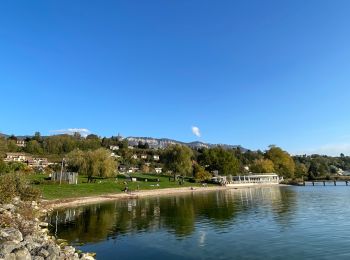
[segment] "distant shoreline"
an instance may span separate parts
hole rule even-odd
[[[62,199],[48,200],[43,200],[41,204],[45,207],[52,209],[63,208],[68,208],[98,203],[113,201],[124,199],[139,198],[151,196],[168,195],[188,193],[213,191],[233,189],[257,188],[261,187],[284,186],[289,186],[284,184],[260,184],[249,183],[245,184],[238,184],[230,186],[203,187],[194,187],[192,190],[190,187],[176,188],[169,188],[148,190],[144,190],[136,191],[129,193],[125,193],[107,194],[88,197],[82,197]]]

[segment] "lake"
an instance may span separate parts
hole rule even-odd
[[[50,218],[51,225],[51,233],[68,241],[82,250],[97,253],[97,259],[236,259],[350,259],[350,187],[342,186],[310,186],[300,187],[286,186],[284,187],[268,187],[206,192],[199,192],[170,196],[163,196],[124,200],[55,211]]]

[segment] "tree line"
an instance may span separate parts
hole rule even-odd
[[[243,151],[239,148],[227,149],[221,147],[194,149],[181,145],[173,145],[166,148],[157,150],[149,148],[148,144],[140,143],[130,150],[128,141],[119,137],[106,137],[102,138],[93,134],[83,137],[79,134],[69,135],[57,135],[44,137],[37,131],[32,137],[25,137],[26,147],[17,146],[17,136],[0,137],[0,154],[2,158],[6,152],[23,152],[40,156],[49,156],[56,155],[60,162],[64,156],[71,170],[90,176],[108,177],[114,175],[118,165],[133,166],[139,167],[141,171],[148,172],[149,168],[162,167],[164,171],[172,174],[193,177],[199,180],[205,180],[211,177],[213,173],[226,176],[253,173],[276,173],[286,178],[297,178],[312,179],[339,173],[350,169],[350,157],[343,154],[337,157],[318,155],[303,155],[293,156],[279,147],[271,146],[265,151]],[[17,165],[7,166],[0,159],[0,171],[11,171],[17,168],[22,168]],[[146,154],[148,159],[142,160],[133,158],[135,154]],[[156,162],[149,159],[153,154],[158,154],[161,160]],[[118,151],[109,150],[109,146],[119,146]],[[118,157],[111,157],[111,152],[115,153]]]

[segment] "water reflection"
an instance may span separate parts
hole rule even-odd
[[[280,226],[288,226],[293,217],[294,208],[296,204],[296,195],[294,190],[274,187],[268,188],[246,189],[196,193],[172,196],[124,200],[111,203],[105,203],[62,210],[53,213],[49,220],[52,224],[51,232],[61,238],[67,239],[70,243],[92,243],[109,239],[118,239],[119,237],[138,233],[162,230],[175,235],[179,240],[192,235],[198,224],[224,232],[230,229],[239,221],[244,221],[244,215],[257,214],[261,216],[272,216]],[[200,230],[198,242],[199,246],[205,244],[207,232]]]

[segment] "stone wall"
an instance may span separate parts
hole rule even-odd
[[[39,205],[35,202],[22,202],[16,197],[11,204],[0,204],[0,260],[4,259],[9,260],[11,259],[24,260],[36,259],[34,260],[76,259],[89,260],[94,259],[94,254],[88,253],[83,253],[70,246],[63,240],[61,240],[49,235],[48,227],[48,223],[39,220],[40,217],[48,213],[45,209],[41,209]]]

